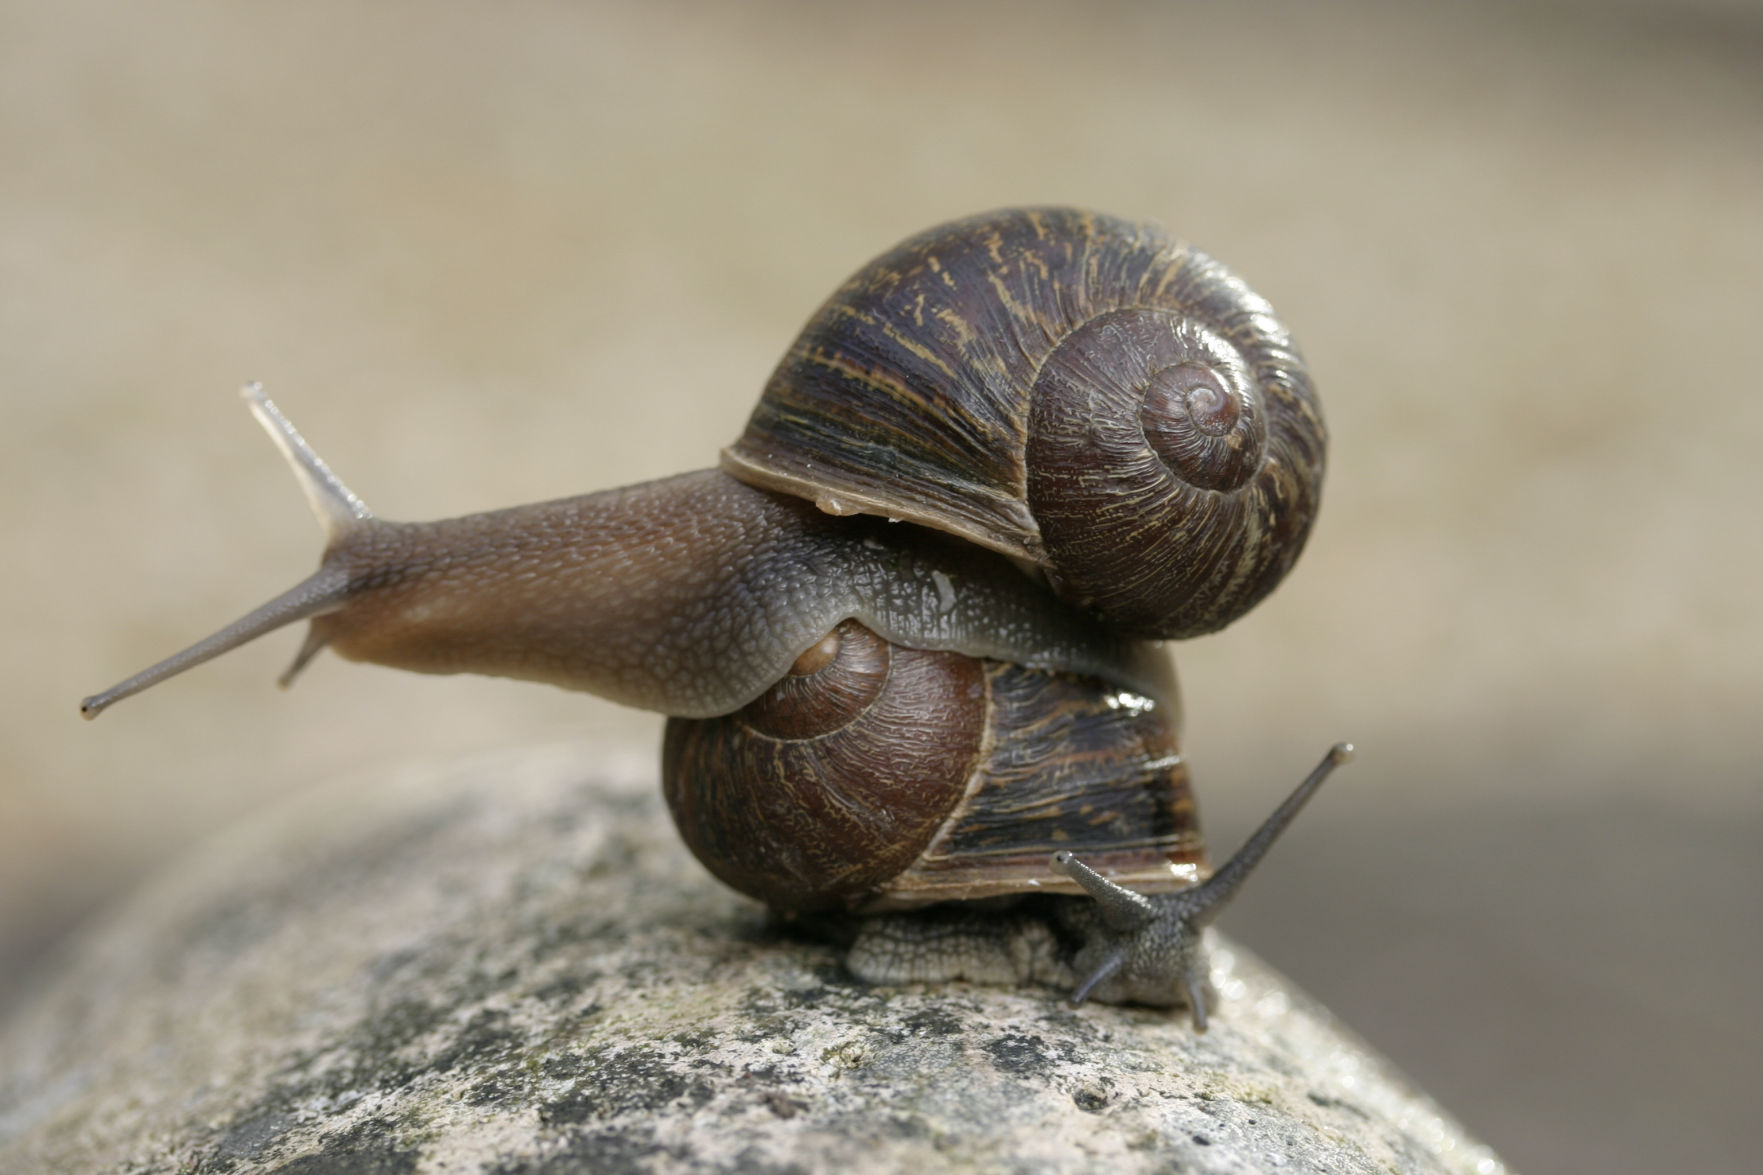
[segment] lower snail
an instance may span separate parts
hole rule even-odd
[[[1202,931],[1350,747],[1338,744],[1229,862],[1209,873],[1178,735],[1180,699],[1160,638],[1215,630],[1265,596],[1297,558],[1318,504],[1326,439],[1318,403],[1294,346],[1265,303],[1213,261],[1147,227],[1069,208],[1000,211],[928,230],[865,266],[817,313],[787,355],[722,467],[604,492],[426,524],[380,520],[324,464],[256,384],[244,394],[292,465],[328,537],[319,571],[239,621],[81,704],[85,716],[275,628],[311,621],[284,685],[319,651],[427,673],[474,672],[543,681],[669,714],[661,766],[667,803],[686,843],[715,876],[784,914],[844,938],[850,970],[875,983],[955,979],[1068,987],[1073,999],[1189,1006],[1196,1029],[1207,1024]]]

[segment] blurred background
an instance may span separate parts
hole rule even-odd
[[[81,918],[227,824],[336,772],[539,741],[655,744],[660,720],[533,685],[410,676],[321,658],[286,696],[271,684],[299,641],[283,633],[81,724],[76,701],[236,616],[310,571],[320,542],[301,495],[234,391],[260,378],[333,466],[381,515],[423,519],[602,488],[712,463],[801,322],[848,272],[902,236],[950,217],[1010,203],[1069,202],[1160,222],[1225,260],[1276,304],[1307,350],[1334,432],[1326,505],[1303,562],[1271,601],[1223,634],[1179,647],[1193,760],[1214,845],[1232,848],[1333,739],[1361,747],[1227,919],[1225,927],[1322,998],[1523,1171],[1753,1170],[1763,1035],[1756,980],[1762,968],[1763,473],[1763,12],[1749,2],[709,5],[310,0],[304,4],[0,2],[0,526],[8,550],[6,664],[0,699],[0,1013]]]

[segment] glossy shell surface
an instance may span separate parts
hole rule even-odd
[[[1179,637],[1220,629],[1271,591],[1301,551],[1318,504],[1326,439],[1320,408],[1297,348],[1266,302],[1216,261],[1148,226],[1070,208],[1008,210],[950,223],[912,237],[857,272],[812,318],[773,375],[742,437],[724,453],[724,468],[744,481],[811,499],[829,513],[873,513],[935,527],[1039,566],[1063,596],[1136,636]]]
[[[895,646],[850,620],[839,627],[832,657],[817,645],[772,690],[736,714],[710,719],[672,719],[664,737],[663,778],[667,802],[685,841],[706,867],[731,886],[782,910],[887,909],[1011,894],[1082,891],[1047,865],[1051,852],[1067,848],[1122,884],[1150,893],[1178,888],[1197,880],[1205,863],[1194,806],[1177,740],[1173,699],[1161,702],[1085,676]]]

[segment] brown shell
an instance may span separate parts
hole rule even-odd
[[[1266,303],[1215,261],[1151,227],[1071,209],[1005,210],[955,222],[913,237],[857,272],[813,317],[771,378],[742,438],[724,452],[724,469],[752,484],[815,500],[828,512],[881,514],[943,529],[1041,566],[1061,594],[1135,636],[1185,637],[1221,628],[1270,592],[1296,559],[1318,507],[1326,437],[1318,402],[1297,349]]]
[[[1047,864],[1050,853],[1064,847],[1114,880],[1148,893],[1194,882],[1205,864],[1194,806],[1176,739],[1172,703],[1158,703],[1088,677],[891,645],[852,620],[837,629],[836,644],[809,649],[792,673],[751,706],[723,718],[670,720],[664,741],[663,784],[670,809],[686,843],[711,872],[735,888],[782,910],[882,909],[1029,892],[1082,892]]]

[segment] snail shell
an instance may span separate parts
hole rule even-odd
[[[1327,436],[1311,382],[1295,346],[1267,303],[1214,260],[1145,225],[1068,208],[1008,210],[957,221],[914,236],[861,269],[815,314],[775,371],[741,438],[723,453],[723,468],[749,483],[813,500],[829,513],[874,513],[941,529],[1039,567],[1062,597],[1136,637],[1185,637],[1218,630],[1274,589],[1301,551],[1318,506]]]
[[[1067,849],[1116,882],[1149,893],[1191,886],[1205,865],[1195,809],[1177,742],[1175,700],[1144,697],[1088,676],[895,645],[855,621],[846,621],[798,659],[790,672],[755,702],[724,718],[670,720],[664,740],[662,783],[675,823],[694,854],[725,883],[780,910],[885,909],[1030,892],[1082,893],[1078,884],[1047,869],[1049,853]]]

